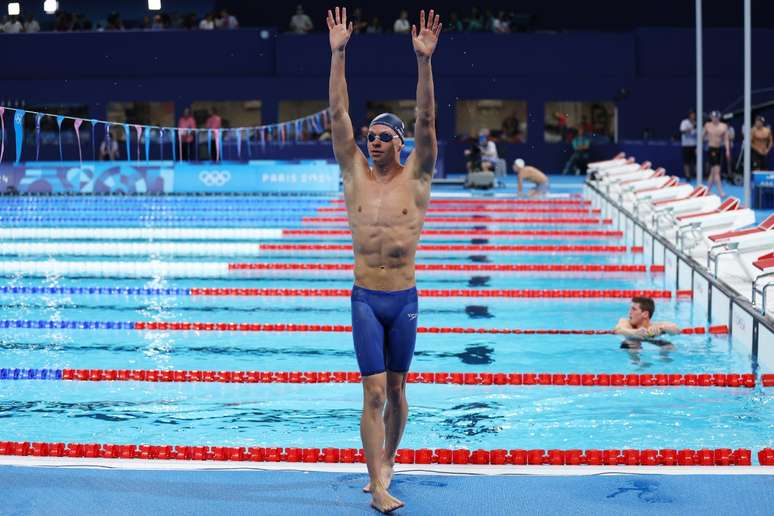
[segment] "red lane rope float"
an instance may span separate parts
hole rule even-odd
[[[574,199],[542,199],[488,198],[490,199],[450,198],[441,199],[437,198],[431,198],[430,205],[441,204],[472,204],[476,205],[499,204],[509,204],[517,206],[524,205],[581,205],[588,206],[592,204],[591,200],[586,200],[578,198]],[[345,199],[331,199],[331,204],[345,204]]]
[[[593,214],[600,214],[602,210],[598,209],[570,208],[518,208],[502,207],[494,208],[482,206],[476,207],[451,207],[435,208],[431,207],[427,209],[427,213],[467,213],[471,212],[492,213],[529,213],[552,214],[582,214],[586,215]],[[319,213],[339,213],[347,211],[345,207],[320,207],[315,210]]]
[[[630,248],[626,246],[580,245],[500,245],[478,244],[419,244],[416,251],[453,251],[492,252],[543,252],[566,253],[642,253],[644,249],[640,246],[634,246]],[[260,244],[261,251],[352,251],[352,244]]]
[[[774,374],[763,374],[761,375],[762,385],[765,387],[774,387]]]
[[[570,449],[566,450],[516,449],[471,450],[465,449],[398,449],[395,461],[400,464],[477,465],[511,465],[515,466],[538,465],[573,466],[752,466],[752,452],[748,449],[719,448],[715,449],[626,449]],[[350,448],[248,447],[226,447],[218,446],[76,443],[0,441],[0,455],[12,456],[135,459],[251,462],[274,463],[336,463],[353,464],[366,462],[363,449]],[[774,450],[766,448],[757,453],[760,465],[774,465]]]
[[[195,322],[172,322],[138,321],[133,326],[134,330],[169,331],[229,331],[252,332],[351,332],[353,328],[349,325],[310,324],[296,323],[257,323]],[[535,335],[610,335],[614,334],[613,330],[574,329],[520,329],[496,328],[443,327],[417,327],[417,333],[496,334]],[[715,335],[728,334],[728,327],[723,325],[709,327],[709,333]],[[702,327],[680,329],[682,334],[705,334],[706,330]]]
[[[616,374],[499,373],[424,372],[409,372],[406,383],[428,384],[491,386],[578,386],[601,387],[705,387],[754,388],[756,383],[754,374]],[[285,371],[270,371],[130,370],[100,369],[63,369],[61,379],[72,381],[130,381],[196,383],[273,383],[286,384],[361,383],[360,372],[324,371],[291,372]]]
[[[416,264],[414,268],[418,271],[444,271],[451,272],[455,271],[472,272],[571,272],[594,273],[647,273],[649,268],[645,265],[593,264]],[[354,264],[346,263],[261,263],[228,263],[228,269],[233,271],[256,270],[274,271],[281,270],[297,271],[301,270],[318,271],[348,271],[354,269]],[[650,272],[663,272],[663,266],[651,266]]]
[[[612,224],[612,219],[582,218],[554,218],[550,217],[542,218],[513,218],[473,217],[426,217],[424,222],[429,224],[438,223],[459,223],[488,224],[529,224],[552,225],[564,224],[573,225],[579,225]],[[349,221],[346,217],[303,217],[301,222],[308,223],[345,223]]]
[[[623,231],[581,230],[467,230],[445,229],[424,229],[421,234],[425,236],[468,236],[473,237],[496,236],[519,236],[542,237],[600,237],[619,238],[623,237]],[[282,229],[283,236],[350,236],[352,232],[348,229]]]
[[[526,289],[420,289],[417,294],[421,297],[449,297],[498,298],[502,297],[513,298],[568,298],[597,299],[645,297],[664,299],[668,299],[672,297],[671,291],[649,290],[548,290]],[[232,296],[267,297],[351,297],[351,289],[298,289],[276,288],[191,288],[189,292],[190,296]],[[692,293],[688,291],[688,298]]]

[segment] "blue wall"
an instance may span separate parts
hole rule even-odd
[[[88,102],[91,117],[105,119],[105,104],[111,101],[174,100],[178,112],[194,100],[233,100],[259,98],[263,101],[263,122],[276,121],[279,100],[327,99],[329,56],[327,34],[262,36],[261,28],[234,31],[194,32],[179,31],[0,35],[2,103],[29,103]],[[629,95],[618,100],[620,139],[639,139],[646,128],[658,139],[668,139],[677,132],[677,126],[695,100],[693,32],[686,29],[642,29],[624,33],[577,32],[553,34],[444,34],[434,61],[439,136],[447,140],[454,135],[454,107],[457,99],[495,98],[527,100],[529,112],[528,143],[503,147],[509,160],[519,156],[550,171],[560,168],[568,153],[564,146],[542,142],[544,102],[554,100],[596,101],[613,100],[623,88]],[[356,35],[349,46],[348,71],[352,118],[356,124],[364,123],[367,99],[414,98],[417,69],[408,37],[392,35]],[[705,106],[724,108],[740,95],[742,86],[742,35],[740,30],[714,29],[705,31]],[[754,87],[770,86],[774,80],[774,69],[764,60],[774,45],[774,30],[758,29],[754,35]],[[462,146],[451,141],[446,153],[447,170],[462,169]],[[668,167],[679,167],[679,153]],[[612,149],[598,149],[602,156]]]

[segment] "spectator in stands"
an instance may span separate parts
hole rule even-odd
[[[290,21],[290,30],[297,34],[304,34],[310,32],[313,28],[313,24],[309,16],[304,11],[303,6],[299,4],[296,8],[296,12],[292,17]]]
[[[366,33],[383,33],[383,28],[380,21],[379,17],[373,17],[371,21],[368,25],[366,29]]]
[[[591,123],[586,115],[582,115],[581,118],[580,127],[583,128],[584,132],[588,135],[592,135],[593,133],[593,128]]]
[[[214,30],[215,26],[214,21],[214,17],[212,13],[209,13],[200,21],[199,26],[199,30]]]
[[[188,13],[182,17],[181,27],[188,30],[192,30],[197,28],[197,23],[196,19],[197,19],[196,13]]]
[[[496,33],[510,33],[510,20],[508,16],[505,11],[499,11],[497,16],[492,18],[492,31]]]
[[[444,26],[444,31],[449,32],[462,32],[464,28],[462,22],[459,18],[457,11],[451,11],[449,18],[447,22]]]
[[[107,23],[106,30],[124,30],[124,26],[119,14],[116,12],[112,12],[107,19]],[[79,18],[83,15],[79,15],[75,18]],[[77,31],[82,29],[76,28]],[[77,22],[81,22],[78,19]]]
[[[755,122],[751,131],[751,152],[752,170],[767,170],[766,162],[767,156],[770,152],[774,143],[771,128],[765,125],[765,118],[759,115],[755,117]]]
[[[23,25],[20,21],[18,17],[12,16],[4,23],[3,28],[3,32],[8,33],[19,33],[23,31]]]
[[[36,33],[40,31],[40,26],[38,22],[34,17],[35,16],[29,15],[24,25],[24,32],[29,33]]]
[[[180,141],[181,151],[181,160],[188,160],[192,159],[194,152],[194,133],[193,129],[197,128],[196,122],[191,112],[191,109],[187,107],[184,111],[178,122],[178,136]]]
[[[165,29],[165,25],[161,16],[161,15],[158,14],[153,17],[153,20],[151,26],[151,30],[161,30]]]
[[[366,144],[369,131],[369,127],[367,126],[361,126],[358,137],[358,142]]]
[[[404,33],[406,34],[410,32],[410,24],[408,20],[408,14],[405,9],[400,11],[398,20],[397,18],[395,22],[394,21],[393,30],[396,33]]]
[[[107,132],[105,138],[100,145],[99,150],[99,160],[104,161],[114,161],[118,159],[118,145],[115,132],[112,130]]]
[[[218,113],[216,108],[212,107],[210,110],[210,114],[205,123],[205,127],[208,129],[213,130],[212,134],[212,138],[209,151],[211,160],[214,161],[217,159],[217,153],[215,129],[221,129],[222,125],[222,120]]]
[[[573,153],[564,168],[562,174],[566,174],[575,169],[575,175],[585,174],[590,157],[589,151],[591,143],[590,139],[586,134],[582,126],[581,126],[572,142]]]
[[[465,161],[466,163],[466,168],[469,173],[482,171],[481,148],[479,144],[474,139],[470,148],[464,150]]]
[[[231,30],[239,28],[239,24],[237,18],[229,13],[227,9],[222,9],[218,17],[214,21],[215,27],[216,29]]]
[[[476,7],[471,7],[471,15],[467,18],[465,27],[468,32],[480,32],[484,30],[484,20],[480,13],[480,10]]]
[[[365,32],[368,26],[368,22],[366,21],[361,8],[359,7],[353,9],[351,19],[352,17],[353,33],[360,33]]]

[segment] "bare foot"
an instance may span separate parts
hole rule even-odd
[[[382,468],[380,474],[380,478],[381,482],[385,489],[389,489],[393,475],[394,458],[391,460],[383,459]],[[371,492],[371,483],[369,482],[362,490],[367,493]]]
[[[389,492],[385,489],[379,489],[373,492],[372,497],[371,506],[381,512],[386,514],[391,512],[404,506],[403,502],[389,494]]]

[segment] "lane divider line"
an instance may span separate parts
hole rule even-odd
[[[601,230],[497,230],[483,229],[479,230],[445,229],[423,229],[421,237],[434,236],[468,236],[473,237],[496,236],[519,236],[542,237],[590,237],[623,238],[623,231]],[[351,231],[347,229],[282,229],[282,236],[351,236]]]
[[[432,201],[425,213],[447,213],[449,214],[468,213],[476,215],[484,213],[518,213],[541,214],[570,214],[593,215],[601,214],[601,209],[577,208],[538,208],[516,207],[493,207],[481,206],[459,207],[432,207]],[[315,211],[318,213],[341,213],[346,212],[346,207],[320,207],[315,210],[303,210],[306,211]],[[293,211],[302,211],[297,208]]]
[[[118,321],[60,320],[56,321],[46,320],[7,320],[0,320],[0,328],[39,329],[91,329],[166,331],[228,331],[251,332],[351,332],[352,328],[346,325],[283,323],[244,323],[210,322]],[[613,330],[577,329],[521,329],[499,328],[445,327],[420,327],[416,328],[418,333],[469,334],[553,335],[614,335]],[[701,334],[722,335],[728,334],[729,330],[727,325],[710,326],[708,330],[703,327],[687,328],[681,329],[681,334],[697,335]]]
[[[754,388],[756,384],[755,375],[734,373],[667,374],[571,373],[513,373],[411,372],[407,375],[407,383],[422,384],[481,386],[573,386],[606,387],[704,387]],[[272,383],[283,384],[360,383],[362,378],[358,371],[236,371],[190,370],[65,369],[1,368],[0,380],[52,380],[75,381],[129,381],[189,383]]]
[[[252,297],[348,297],[352,294],[350,289],[225,288],[156,288],[134,287],[48,287],[26,286],[0,286],[0,294],[25,295],[88,295],[93,296],[112,295],[135,296],[213,296],[222,297],[229,296]],[[573,299],[614,299],[638,297],[647,297],[663,299],[671,299],[671,291],[639,290],[544,290],[522,289],[420,289],[417,294],[421,297],[501,298]],[[678,291],[678,298],[692,298],[692,291]]]
[[[452,272],[468,271],[481,272],[582,272],[605,273],[646,273],[649,269],[647,265],[597,264],[457,264],[435,264],[419,263],[415,265],[415,271]],[[231,271],[259,270],[266,271],[288,270],[297,271],[347,271],[354,270],[354,264],[350,263],[284,263],[262,262],[246,262],[242,263],[229,263],[227,268]],[[664,266],[650,266],[650,272],[664,272]]]
[[[435,224],[458,223],[489,225],[518,224],[557,225],[612,225],[612,219],[583,218],[557,218],[553,217],[539,218],[495,218],[483,217],[425,217],[425,223],[429,225]],[[301,221],[308,224],[329,223],[348,223],[347,217],[302,217]]]
[[[585,450],[575,449],[562,450],[556,449],[509,449],[477,450],[440,448],[398,449],[395,461],[399,464],[435,464],[595,466],[752,466],[752,453],[750,449],[717,448],[713,449],[589,449]],[[251,447],[86,443],[30,442],[0,441],[0,455],[13,456],[171,460],[310,463],[366,463],[363,449],[347,448]],[[774,449],[765,448],[757,453],[760,465],[774,465]]]

